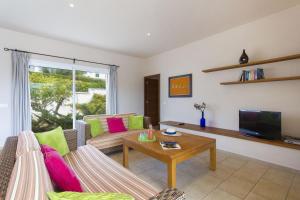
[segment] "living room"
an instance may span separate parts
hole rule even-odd
[[[84,1],[80,0],[32,1],[3,0],[0,4],[0,63],[2,67],[0,90],[1,130],[0,141],[1,199],[83,199],[83,196],[67,197],[68,191],[97,196],[87,198],[110,199],[300,199],[300,148],[299,144],[300,96],[299,39],[300,0],[285,1],[279,0],[248,1],[228,0],[220,2],[204,0],[172,1]],[[271,126],[274,135],[277,130],[280,138],[271,138],[251,136],[251,130],[242,135],[242,115],[257,113],[257,111],[278,117],[276,131]],[[62,163],[77,180],[78,189],[62,189],[54,180],[56,176],[50,170],[52,162],[46,162],[48,151],[43,145],[53,147]],[[59,127],[69,151],[62,153],[60,147],[51,146],[48,139],[42,141],[40,133],[55,130]],[[36,171],[30,170],[31,156],[41,165]],[[111,130],[111,123],[120,123],[122,130]],[[30,179],[36,173],[45,173],[39,181]],[[179,145],[181,149],[163,150],[163,146],[169,146]],[[156,85],[146,86],[150,78]],[[263,76],[259,78],[258,70],[263,70]],[[104,164],[100,166],[96,160],[102,160]]]

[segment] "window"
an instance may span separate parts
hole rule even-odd
[[[64,65],[59,63],[55,63],[32,60],[30,64],[30,74],[29,72],[32,113],[32,130],[35,132],[47,131],[60,126],[64,129],[74,128],[76,118],[77,119],[82,119],[84,115],[97,114],[106,114],[107,94],[107,69],[95,68],[73,65]]]
[[[84,115],[88,115],[105,114],[106,112],[106,74],[100,74],[91,72],[83,71],[76,71],[76,104],[77,114],[76,118],[78,119],[82,119]]]

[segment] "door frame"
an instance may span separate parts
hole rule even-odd
[[[161,93],[160,88],[160,74],[156,74],[152,75],[146,76],[144,78],[144,114],[146,114],[146,80],[149,79],[154,79],[152,78],[158,79],[158,120],[160,123],[160,117],[161,119],[160,113],[161,115],[160,108],[161,110],[160,99],[161,99],[160,96],[161,96],[160,91]]]

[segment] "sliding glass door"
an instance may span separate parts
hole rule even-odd
[[[39,61],[32,61],[30,65],[30,75],[29,73],[32,113],[32,130],[35,132],[47,131],[60,126],[64,129],[70,129],[74,128],[76,118],[77,119],[82,119],[84,115],[95,114],[106,114],[106,86],[107,74],[104,69],[91,68],[91,70],[84,70],[85,67],[81,67],[74,65],[63,65],[55,63],[47,63]]]
[[[90,115],[105,114],[106,112],[106,84],[107,76],[108,75],[95,72],[77,70],[76,73],[76,106],[77,114],[76,118],[78,119],[82,119],[84,115]]]

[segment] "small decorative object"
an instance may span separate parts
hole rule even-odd
[[[194,107],[197,109],[195,110],[200,110],[202,114],[202,116],[200,120],[200,126],[202,127],[206,127],[206,121],[204,117],[204,112],[206,108],[206,104],[203,102],[201,105],[196,103],[195,102]]]
[[[168,128],[165,132],[165,133],[170,135],[175,134],[176,134],[176,129],[174,128]]]
[[[177,76],[169,77],[169,97],[192,97],[192,74],[185,74],[187,75],[183,75]]]
[[[156,137],[157,136],[153,135],[152,139],[149,139],[148,137],[148,133],[147,132],[143,132],[141,133],[140,133],[138,137],[138,141],[143,142],[155,142],[156,141]]]
[[[241,64],[245,64],[248,63],[249,59],[248,55],[246,53],[244,48],[243,51],[243,52],[239,60],[240,65]]]
[[[151,123],[149,126],[148,135],[148,139],[151,140],[153,139],[153,128]]]
[[[170,133],[166,131],[167,132],[161,132],[161,134],[166,136],[175,137],[182,136],[182,133],[176,131],[175,133],[171,134]]]

